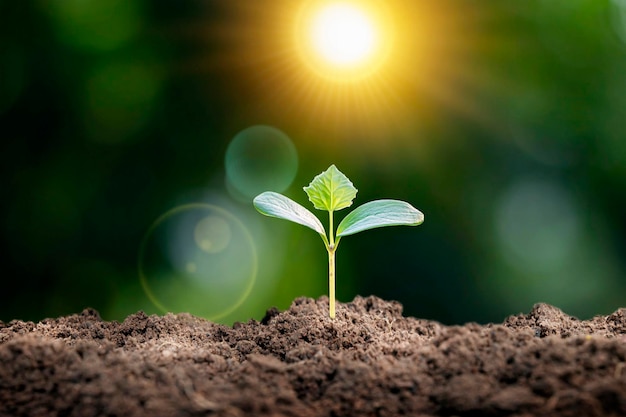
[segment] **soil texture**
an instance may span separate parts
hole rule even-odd
[[[230,326],[220,325],[188,314],[146,315],[141,312],[128,316],[122,323],[103,321],[95,310],[88,309],[79,314],[35,323],[22,321],[0,322],[0,416],[291,416],[298,417],[321,416],[626,416],[626,308],[583,322],[547,304],[536,304],[530,313],[511,316],[500,324],[447,326],[431,321],[402,316],[402,305],[372,297],[358,297],[348,303],[338,303],[336,319],[328,319],[328,298],[297,298],[286,312],[270,309],[260,322],[255,320]]]

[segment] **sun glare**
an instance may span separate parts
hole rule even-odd
[[[331,63],[344,67],[357,64],[368,58],[376,48],[377,36],[376,30],[371,21],[362,11],[350,4],[344,3],[326,5],[314,18],[311,27],[311,39],[315,50]]]
[[[245,117],[277,125],[298,136],[300,141],[318,145],[319,138],[330,138],[326,146],[349,146],[370,142],[376,153],[385,148],[396,153],[396,148],[386,146],[388,137],[402,138],[408,143],[428,137],[414,132],[446,127],[451,113],[489,124],[491,119],[474,100],[476,93],[497,83],[483,68],[485,54],[515,50],[506,38],[493,37],[490,30],[494,17],[487,7],[461,6],[454,2],[395,0],[280,0],[269,2],[244,0],[214,1],[216,8],[207,23],[201,19],[196,26],[181,30],[195,46],[197,33],[207,40],[208,55],[198,57],[185,70],[214,74],[224,81],[223,85],[213,84],[214,77],[207,77],[207,94],[218,97],[222,94],[241,102]]]
[[[345,1],[312,2],[303,11],[297,27],[299,48],[301,55],[311,68],[321,76],[339,81],[352,81],[359,80],[376,71],[384,61],[389,42],[389,34],[385,32],[383,13],[368,7],[364,4]]]

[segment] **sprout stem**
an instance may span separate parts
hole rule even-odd
[[[331,319],[335,319],[335,252],[336,248],[334,234],[333,216],[333,212],[331,209],[329,212],[329,240],[330,242],[327,248],[329,257],[329,315]]]
[[[335,248],[329,248],[328,252],[329,260],[329,315],[331,319],[335,319]]]

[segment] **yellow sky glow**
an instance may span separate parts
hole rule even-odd
[[[277,0],[273,2],[253,2],[246,0],[217,2],[222,8],[217,21],[198,26],[191,34],[200,33],[211,41],[211,55],[191,63],[190,69],[214,72],[232,82],[245,99],[242,108],[253,119],[275,124],[299,135],[301,141],[316,142],[324,138],[342,139],[331,146],[349,146],[370,144],[375,153],[388,148],[386,137],[408,142],[428,140],[428,133],[415,134],[416,130],[447,129],[449,114],[457,114],[490,126],[491,120],[474,101],[475,92],[495,87],[497,81],[485,70],[482,59],[487,54],[514,51],[507,37],[495,38],[489,32],[494,16],[487,10],[452,6],[449,2],[424,2],[405,0]]]

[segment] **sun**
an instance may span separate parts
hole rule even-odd
[[[365,61],[375,50],[379,35],[371,20],[360,10],[353,5],[346,3],[336,3],[325,6],[314,16],[311,26],[311,41],[316,52],[329,62],[340,67],[353,66]]]
[[[495,116],[484,113],[481,92],[491,88],[507,88],[507,81],[491,77],[492,58],[515,49],[516,38],[490,32],[493,27],[499,27],[501,16],[489,7],[477,7],[471,2],[465,8],[454,2],[398,0],[279,0],[271,1],[229,0],[215,2],[215,12],[199,17],[198,22],[175,29],[193,45],[200,39],[207,43],[200,56],[182,66],[182,70],[212,75],[206,77],[208,94],[232,94],[247,118],[281,126],[287,131],[298,132],[299,140],[315,149],[324,141],[324,146],[369,148],[377,158],[382,150],[394,155],[399,149],[387,145],[391,137],[410,146],[427,140],[428,129],[447,129],[450,114],[489,124],[501,125]],[[213,84],[216,78],[227,83]]]
[[[382,12],[371,7],[366,2],[338,1],[318,1],[309,3],[304,7],[297,24],[297,46],[301,56],[311,69],[321,76],[338,81],[354,81],[359,80],[375,72],[384,61],[390,44],[390,35]]]

